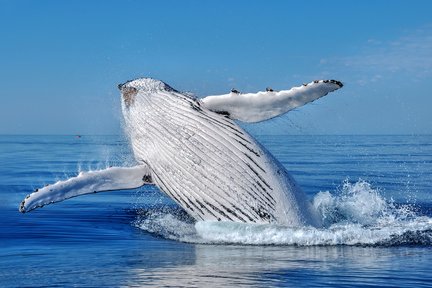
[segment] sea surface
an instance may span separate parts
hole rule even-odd
[[[259,225],[213,222],[195,222],[168,198],[152,186],[131,190],[93,194],[75,198],[24,214],[17,212],[22,199],[36,188],[77,175],[78,171],[95,170],[117,165],[134,165],[128,142],[121,136],[6,136],[0,136],[0,287],[292,287],[360,287],[369,286],[392,287],[432,287],[432,135],[388,136],[291,136],[258,136],[259,141],[284,164],[319,210],[325,224],[324,228],[290,228],[273,225]]]

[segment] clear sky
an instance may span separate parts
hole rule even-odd
[[[141,76],[159,78],[179,90],[192,92],[199,96],[225,93],[234,87],[245,92],[255,92],[269,86],[275,89],[287,89],[315,79],[336,79],[344,82],[345,87],[339,91],[259,127],[268,133],[323,134],[432,134],[432,95],[430,87],[432,78],[432,1],[205,1],[77,1],[40,0],[36,1],[0,0],[0,134],[120,134],[120,105],[117,84]]]

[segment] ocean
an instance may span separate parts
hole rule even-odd
[[[323,228],[290,228],[273,225],[259,225],[213,222],[195,222],[172,201],[152,186],[132,190],[101,193],[74,198],[24,214],[17,212],[22,199],[36,188],[76,175],[80,171],[95,170],[118,165],[133,165],[133,159],[128,142],[121,136],[14,136],[2,135],[0,142],[0,287],[294,287],[360,287],[369,286],[392,287],[432,287],[432,279],[432,135],[383,135],[361,136],[287,135],[283,136],[263,135],[256,137],[291,173],[319,210],[325,224]]]

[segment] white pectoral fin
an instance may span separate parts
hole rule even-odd
[[[151,184],[151,178],[150,169],[145,165],[130,167],[112,167],[102,170],[96,171],[82,172],[77,176],[63,181],[59,181],[54,184],[43,187],[28,195],[21,203],[19,208],[20,212],[24,213],[48,204],[59,202],[70,198],[82,195],[100,192],[118,190],[131,189],[140,187],[146,184]]]
[[[208,96],[200,100],[203,106],[212,111],[227,115],[229,118],[246,122],[258,122],[273,118],[296,108],[304,105],[326,95],[330,92],[337,90],[343,86],[341,82],[334,80],[317,80],[299,87],[295,87],[289,90],[260,92],[256,93],[236,93],[232,92],[228,94],[215,96]]]

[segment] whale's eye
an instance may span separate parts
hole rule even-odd
[[[127,107],[128,107],[134,103],[135,97],[138,91],[136,88],[132,87],[122,87],[121,89],[124,102]]]

